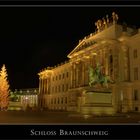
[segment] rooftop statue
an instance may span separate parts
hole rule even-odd
[[[118,15],[114,12],[112,14],[113,24],[117,23],[118,19],[119,19]]]
[[[103,17],[102,21],[103,19],[103,27],[106,28],[107,28],[107,22],[105,18]]]
[[[95,68],[94,68],[90,66],[89,69],[89,85],[90,87],[97,84],[100,84],[105,87],[108,88],[108,84],[109,82],[113,82],[110,78],[110,77],[102,73],[101,68],[101,66],[98,62]]]
[[[108,26],[109,24],[109,18],[107,14],[106,16],[106,22]]]
[[[111,22],[114,24],[117,23],[118,19],[119,19],[118,15],[114,12],[112,14],[112,18],[113,19],[109,20],[109,16],[107,14],[105,18],[104,16],[103,18],[96,21],[95,24],[97,32],[99,32],[108,27]]]
[[[96,26],[98,33],[101,29],[101,21],[99,19],[96,23],[95,21],[95,26]]]

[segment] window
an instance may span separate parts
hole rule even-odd
[[[56,75],[56,79],[57,81],[57,77]]]
[[[134,69],[134,80],[138,80],[138,68],[136,66]]]
[[[68,84],[66,84],[66,92],[68,89]]]
[[[135,107],[135,111],[138,111],[138,107]]]
[[[46,104],[46,100],[44,98],[44,106]]]
[[[64,83],[62,86],[62,91],[64,91]]]
[[[62,77],[64,80],[64,75],[65,77],[64,72]]]
[[[61,104],[63,104],[63,98],[61,98]]]
[[[55,88],[55,92],[57,92],[57,85]]]
[[[59,76],[59,80],[61,80],[61,73]]]
[[[59,93],[60,91],[60,86],[59,84],[58,91]]]
[[[136,58],[138,57],[137,53],[137,49],[136,48],[133,52],[133,57]]]
[[[58,105],[59,103],[59,97],[58,99]]]
[[[114,62],[113,61],[113,56],[111,54],[110,56],[109,60],[110,58],[110,63]]]
[[[68,79],[68,71],[66,75],[67,77]]]
[[[134,91],[134,100],[137,101],[138,99],[138,90],[136,88]]]
[[[67,97],[65,97],[65,102],[67,105]]]
[[[51,99],[51,104],[53,104],[53,99]]]

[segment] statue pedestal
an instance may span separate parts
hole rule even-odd
[[[88,114],[105,115],[110,115],[115,113],[112,103],[112,95],[111,91],[104,90],[102,89],[103,90],[95,89],[97,90],[89,89],[91,90],[86,90],[82,96],[78,98],[78,112],[82,113],[83,114]]]

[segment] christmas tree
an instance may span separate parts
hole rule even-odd
[[[9,86],[7,78],[7,75],[8,77],[5,65],[3,65],[1,70],[0,73],[0,106],[1,110],[7,110],[9,102]]]

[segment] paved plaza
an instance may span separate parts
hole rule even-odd
[[[21,124],[32,123],[38,124],[53,123],[64,123],[68,124],[75,123],[85,123],[89,124],[94,123],[131,123],[140,123],[140,114],[138,113],[120,114],[113,116],[102,116],[86,115],[82,115],[77,113],[71,112],[64,112],[58,111],[60,112],[50,111],[33,111],[35,112],[27,111],[1,111],[0,114],[0,123],[3,124],[10,124],[17,123]]]

